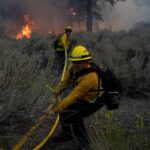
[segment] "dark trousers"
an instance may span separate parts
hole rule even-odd
[[[55,50],[55,65],[58,69],[61,73],[62,71],[64,66],[65,60],[65,50],[59,51]],[[67,56],[69,56],[70,49],[67,49]]]
[[[64,67],[65,57],[65,51],[55,51],[55,63],[54,61],[55,69],[60,73],[58,74],[62,73],[63,67]]]
[[[105,104],[101,103],[92,103],[86,102],[82,100],[78,100],[77,102],[72,104],[60,114],[60,121],[62,128],[62,132],[69,135],[72,135],[72,131],[73,131],[77,139],[83,147],[88,148],[90,143],[89,140],[88,136],[85,129],[84,122],[84,118],[89,116],[99,109]]]

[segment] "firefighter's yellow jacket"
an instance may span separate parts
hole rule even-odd
[[[90,72],[92,73],[85,74],[81,76],[75,81],[75,85],[72,91],[58,104],[54,107],[54,111],[57,112],[61,112],[66,108],[77,100],[80,99],[90,102],[91,100],[96,99],[97,95],[98,85],[98,77],[96,73],[94,72]],[[59,83],[56,87],[55,90],[55,94],[57,94],[64,90],[71,82],[72,84],[72,74],[73,70],[72,65],[70,65],[66,72],[64,81]],[[100,95],[104,94],[102,93],[104,92],[100,91]],[[102,89],[102,87],[100,83],[100,89]],[[101,79],[100,82],[101,83]]]
[[[70,42],[71,44],[70,39],[65,32],[64,34],[63,32],[63,34],[61,34],[59,40],[58,44],[58,48],[55,50],[60,51],[64,51],[65,49],[68,50],[70,46]]]

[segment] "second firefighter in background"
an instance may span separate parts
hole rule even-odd
[[[55,60],[56,66],[59,66],[61,72],[63,68],[64,67],[65,55],[65,50],[67,51],[67,55],[68,54],[71,48],[71,42],[70,37],[72,32],[72,28],[69,26],[65,28],[63,33],[60,34],[54,47],[55,49]]]

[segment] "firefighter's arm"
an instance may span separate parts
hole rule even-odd
[[[72,65],[73,64],[69,65],[67,70],[65,74],[65,76],[63,82],[61,81],[58,83],[54,90],[55,95],[57,95],[61,93],[65,88],[67,88],[71,81],[71,75],[72,69]]]
[[[55,111],[53,112],[61,112],[70,105],[74,102],[79,99],[82,99],[87,93],[95,88],[95,85],[97,88],[98,83],[98,79],[96,73],[90,73],[88,74],[87,74],[79,84],[72,90],[70,94],[66,97],[56,106],[55,106],[53,110]]]
[[[67,35],[66,34],[62,34],[61,38],[60,39],[61,43],[64,48],[64,49],[68,49],[67,42],[66,43],[67,39]]]

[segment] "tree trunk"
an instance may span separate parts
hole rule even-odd
[[[87,31],[92,32],[93,21],[92,10],[92,0],[87,0]]]

